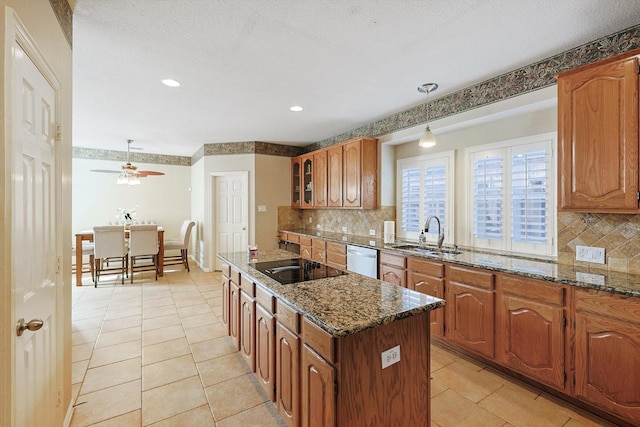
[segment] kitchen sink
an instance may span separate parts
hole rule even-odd
[[[419,253],[437,255],[449,254],[450,255],[457,255],[463,253],[456,248],[440,248],[433,246],[428,246],[413,244],[402,244],[393,246],[394,249],[404,250]]]

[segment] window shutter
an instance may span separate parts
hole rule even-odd
[[[424,167],[424,192],[425,220],[433,215],[438,217],[441,224],[442,230],[444,230],[445,224],[446,212],[445,208],[446,204],[446,165],[435,165]],[[428,233],[437,233],[437,223],[433,220],[429,227]]]
[[[502,156],[488,156],[474,160],[473,165],[473,227],[474,237],[479,239],[502,240],[502,230],[503,164]]]
[[[402,193],[401,197],[402,203],[402,227],[404,232],[417,232],[421,228],[420,221],[420,168],[407,168],[402,170]]]
[[[547,240],[547,224],[548,220],[547,209],[547,185],[549,169],[547,154],[545,150],[530,151],[512,154],[511,181],[511,237],[513,241],[523,243],[544,244]]]

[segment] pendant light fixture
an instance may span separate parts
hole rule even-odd
[[[429,127],[429,106],[428,97],[429,93],[435,91],[438,87],[438,83],[426,83],[419,86],[418,89],[419,92],[427,94],[427,126],[419,141],[419,147],[430,148],[436,146],[436,140],[435,136],[431,131]]]

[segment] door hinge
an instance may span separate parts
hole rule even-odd
[[[61,273],[62,271],[62,258],[61,256],[57,256],[56,261],[56,273]]]
[[[60,142],[62,139],[62,127],[60,124],[56,124],[55,129],[55,140],[56,142]]]
[[[563,327],[566,327],[567,325],[567,318],[565,317],[563,317]]]
[[[638,191],[637,196],[637,200],[640,201],[640,191]]]

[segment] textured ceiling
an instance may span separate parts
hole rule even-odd
[[[73,48],[74,67],[73,146],[80,147],[126,150],[126,139],[133,139],[145,152],[191,156],[204,144],[222,142],[263,141],[305,146],[425,102],[425,95],[416,91],[419,84],[435,81],[441,86],[430,100],[640,23],[640,0],[189,0],[76,0],[74,7]],[[159,82],[166,77],[181,81],[181,88],[167,88]],[[296,104],[305,107],[302,113],[289,112],[289,107]]]

